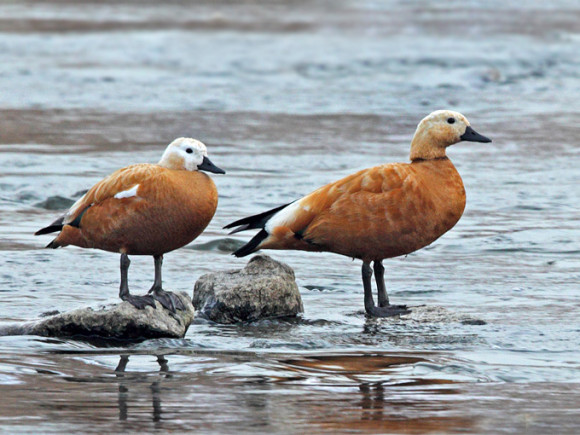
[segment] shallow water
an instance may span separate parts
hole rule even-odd
[[[407,257],[385,261],[388,290],[394,303],[435,306],[485,321],[486,325],[365,319],[359,263],[335,255],[294,252],[268,252],[295,269],[305,308],[303,317],[224,327],[198,319],[183,340],[153,340],[138,344],[80,342],[32,337],[0,337],[0,427],[5,431],[53,432],[143,430],[199,430],[205,432],[432,432],[577,433],[580,350],[578,311],[580,212],[578,127],[580,10],[575,2],[529,2],[516,11],[504,2],[449,2],[443,7],[424,2],[338,2],[259,3],[201,2],[194,6],[179,2],[102,2],[82,5],[63,0],[51,2],[13,2],[0,5],[0,322],[21,321],[52,311],[117,300],[118,257],[109,253],[68,248],[56,251],[41,249],[50,239],[33,237],[32,233],[59,215],[42,203],[56,195],[71,199],[113,170],[134,162],[156,162],[168,141],[189,134],[207,142],[212,160],[229,173],[214,178],[221,196],[217,214],[205,233],[189,246],[165,256],[165,288],[192,291],[195,280],[204,273],[242,267],[246,260],[232,258],[225,247],[247,240],[249,235],[226,236],[221,227],[235,219],[281,204],[359,169],[390,161],[405,161],[415,125],[427,112],[447,106],[465,113],[476,130],[494,139],[492,144],[461,143],[448,151],[464,180],[468,197],[466,212],[456,227],[433,245]],[[152,259],[133,257],[129,283],[136,292],[152,285]],[[121,355],[131,355],[125,371],[115,371]]]

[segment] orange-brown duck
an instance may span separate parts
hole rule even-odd
[[[446,147],[462,141],[487,142],[491,140],[475,132],[462,114],[448,110],[434,111],[420,122],[411,144],[410,163],[393,163],[366,169],[324,186],[304,197],[284,206],[231,223],[224,228],[237,228],[231,233],[251,229],[262,229],[258,234],[233,254],[241,258],[259,249],[284,249],[332,252],[363,260],[362,272],[365,308],[368,315],[384,317],[408,312],[406,307],[390,305],[384,282],[383,259],[406,255],[430,244],[452,228],[461,217],[465,207],[466,197],[461,177],[446,154]],[[372,275],[371,262],[373,263],[378,292],[378,308],[374,303],[371,286]]]
[[[211,178],[202,171],[225,174],[208,159],[206,146],[199,141],[189,138],[178,138],[169,145],[158,164],[137,164],[118,170],[95,185],[71,207],[69,211],[49,226],[38,231],[36,235],[60,231],[59,235],[46,247],[55,249],[69,245],[121,253],[121,275],[120,298],[129,302],[139,309],[148,305],[155,307],[154,300],[158,300],[163,306],[173,311],[177,308],[184,309],[180,299],[171,293],[163,291],[161,275],[163,254],[179,248],[189,243],[201,234],[213,217],[217,207],[218,197],[217,189]],[[155,281],[147,296],[136,296],[129,293],[127,276],[130,263],[128,255],[152,255],[155,261]]]

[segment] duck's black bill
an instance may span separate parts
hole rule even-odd
[[[222,169],[214,165],[208,158],[204,156],[203,160],[201,164],[202,165],[198,165],[198,169],[213,173],[220,174],[225,174],[226,172]]]
[[[467,126],[465,133],[459,138],[463,141],[479,142],[486,143],[493,142],[488,138],[478,133],[469,126]]]

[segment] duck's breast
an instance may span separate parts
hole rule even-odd
[[[435,160],[411,164],[415,171],[414,181],[404,193],[405,214],[408,219],[408,224],[401,223],[402,232],[409,235],[401,240],[406,240],[399,247],[402,252],[397,255],[404,255],[431,244],[445,233],[455,226],[463,214],[466,202],[465,189],[461,178],[454,166],[447,158],[443,160]]]

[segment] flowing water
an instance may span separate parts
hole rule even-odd
[[[417,121],[434,109],[451,108],[465,113],[477,131],[494,139],[492,144],[460,143],[448,151],[464,180],[468,198],[465,214],[455,228],[431,246],[409,256],[385,261],[387,284],[393,302],[447,308],[450,317],[422,320],[370,320],[364,316],[359,262],[335,255],[295,252],[268,252],[294,268],[306,310],[301,317],[225,326],[197,319],[183,340],[154,340],[137,343],[103,343],[29,337],[0,337],[0,430],[7,432],[140,431],[260,432],[517,433],[579,433],[580,339],[578,284],[580,277],[580,186],[578,131],[580,88],[580,8],[576,1],[526,2],[517,6],[504,1],[339,1],[157,2],[15,1],[0,4],[0,322],[25,321],[46,312],[116,301],[119,280],[118,255],[69,247],[56,251],[42,249],[51,239],[31,235],[54,218],[87,188],[120,166],[157,161],[169,140],[186,134],[207,142],[211,159],[228,174],[214,177],[221,197],[216,216],[204,234],[190,245],[165,256],[165,288],[191,292],[196,279],[205,273],[242,267],[246,262],[229,254],[251,235],[228,236],[221,227],[235,219],[285,203],[356,170],[391,161],[405,161]],[[134,256],[129,278],[134,292],[145,291],[152,283],[153,259]],[[478,322],[456,321],[466,315]]]

